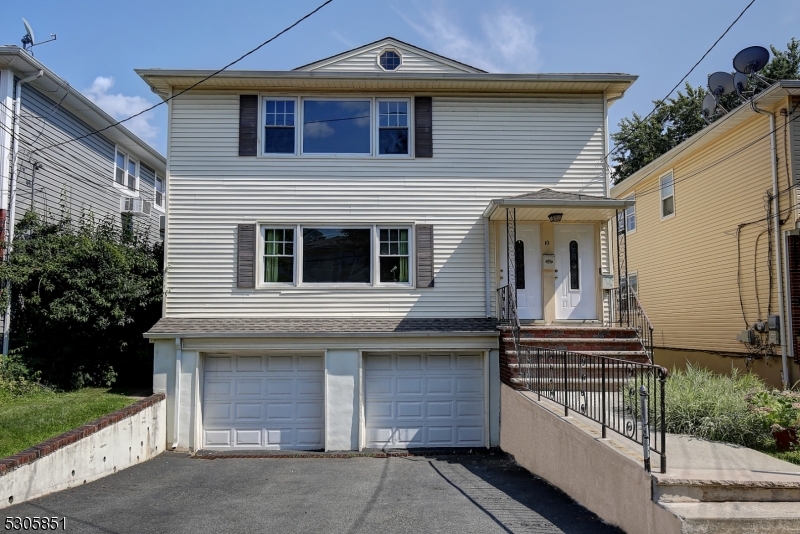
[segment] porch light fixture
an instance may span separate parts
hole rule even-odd
[[[552,213],[548,215],[548,217],[549,221],[554,223],[559,222],[562,220],[563,213]]]

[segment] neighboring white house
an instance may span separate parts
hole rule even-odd
[[[28,52],[16,46],[0,46],[0,226],[5,226],[9,204],[10,180],[12,174],[14,114],[17,83],[29,79],[20,85],[20,113],[18,120],[16,212],[14,217],[17,221],[30,209],[59,218],[63,207],[70,211],[73,218],[79,218],[82,212],[91,213],[96,219],[109,217],[126,227],[149,233],[153,240],[160,240],[166,201],[166,160],[160,153],[143,141],[64,80],[46,67]]]
[[[595,324],[607,318],[600,273],[610,273],[609,220],[631,202],[609,199],[605,162],[607,109],[637,78],[626,74],[491,74],[389,37],[292,71],[225,71],[169,103],[168,184],[164,318],[146,334],[155,344],[154,391],[168,393],[168,444],[179,449],[347,449],[416,447],[484,447],[498,444],[501,362],[496,322],[498,295],[507,282],[507,217],[516,217],[515,266],[520,318],[539,324],[566,321]],[[211,71],[149,69],[136,71],[164,99],[208,76]]]

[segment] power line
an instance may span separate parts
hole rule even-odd
[[[273,41],[285,33],[289,31],[316,13],[334,0],[326,0],[316,8],[256,47],[247,52],[228,64],[197,82],[175,94],[147,108],[124,119],[120,120],[105,127],[64,142],[34,150],[33,152],[38,152],[52,148],[56,146],[62,146],[92,136],[116,126],[120,125],[132,119],[150,111],[172,100],[212,78],[216,76]]]
[[[704,54],[669,92],[664,98],[660,100],[649,114],[643,119],[638,122],[634,128],[637,129],[661,107],[670,96],[688,77],[695,69],[707,56],[730,30],[741,18],[745,13],[753,4],[757,0],[751,0],[749,4],[744,8],[736,18]],[[606,155],[604,159],[607,161],[609,156],[618,150],[622,143],[617,143]]]

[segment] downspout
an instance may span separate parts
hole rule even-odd
[[[6,261],[10,257],[14,238],[15,196],[17,184],[18,164],[18,149],[19,131],[21,108],[21,88],[23,84],[30,82],[43,76],[43,70],[39,70],[36,74],[22,79],[18,81],[15,87],[14,120],[11,158],[12,162],[11,169],[11,184],[8,210],[5,224],[8,229],[8,244],[5,255]],[[9,338],[11,315],[11,281],[6,281],[6,287],[8,302],[5,313],[3,329],[3,354],[7,355],[9,347]]]
[[[780,340],[782,363],[782,379],[785,389],[789,386],[790,381],[785,331],[786,331],[784,305],[785,307],[782,252],[780,209],[778,182],[776,128],[775,114],[759,109],[751,99],[751,107],[755,112],[769,116],[770,138],[773,196],[773,217],[775,248],[775,258],[778,287],[778,299],[780,327]]]
[[[177,449],[179,438],[180,390],[181,362],[182,358],[182,342],[181,338],[175,338],[176,354],[176,362],[174,398],[174,439],[170,448],[173,449]]]
[[[484,216],[484,255],[485,277],[485,311],[487,319],[491,317],[491,306],[490,267],[490,261],[489,256],[490,252],[489,239],[490,232],[489,228],[490,224],[488,217]]]

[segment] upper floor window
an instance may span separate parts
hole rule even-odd
[[[264,282],[271,283],[294,283],[294,228],[261,228],[263,243],[263,266]]]
[[[367,100],[319,100],[305,99],[303,103],[303,154],[370,154],[371,147],[370,138],[371,101]]]
[[[401,56],[396,52],[392,50],[386,50],[380,55],[379,59],[379,63],[382,68],[387,71],[393,71],[397,69],[401,64]]]
[[[660,184],[661,210],[661,218],[667,218],[674,215],[675,211],[674,194],[674,189],[673,172],[671,171],[661,176],[659,180]]]
[[[302,281],[308,283],[362,283],[366,284],[371,282],[371,228],[315,228],[302,229],[303,246]]]
[[[295,100],[264,100],[264,153],[275,154],[295,154]]]
[[[122,151],[117,150],[115,160],[115,182],[119,185],[125,187],[131,192],[138,192],[138,166],[137,162]]]
[[[156,174],[155,179],[155,186],[154,184],[155,193],[154,195],[155,205],[161,208],[165,207],[164,206],[164,179]]]
[[[264,97],[262,104],[262,154],[266,155],[357,156],[408,156],[411,152],[411,99],[396,98],[388,99],[370,97],[349,99],[339,98],[278,98]]]
[[[636,221],[635,204],[625,209],[624,215],[625,219],[625,227],[628,234],[635,232],[636,228]],[[631,195],[624,200],[635,200],[635,195]]]
[[[406,228],[379,228],[380,240],[380,282],[398,282],[405,283],[409,282],[409,230]]]

